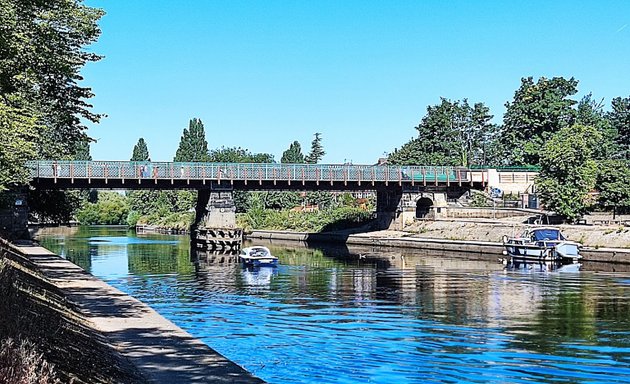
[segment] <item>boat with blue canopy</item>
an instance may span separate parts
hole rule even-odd
[[[512,258],[512,262],[538,262],[555,261],[564,263],[568,262],[575,263],[581,258],[579,251],[581,244],[567,239],[557,227],[536,227],[527,229],[518,237],[513,237],[503,236],[503,244],[505,248],[504,254],[508,255]]]

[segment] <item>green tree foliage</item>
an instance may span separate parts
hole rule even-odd
[[[117,225],[126,224],[129,212],[129,208],[126,197],[115,192],[100,192],[97,203],[87,203],[77,212],[77,219],[81,224],[90,225],[96,224],[111,225]]]
[[[83,5],[81,0],[0,0],[0,97],[5,104],[17,109],[37,111],[29,116],[38,118],[38,132],[37,141],[39,156],[46,158],[73,157],[78,143],[87,141],[84,122],[98,122],[101,116],[92,112],[86,100],[94,96],[89,88],[78,85],[82,78],[79,72],[85,63],[100,60],[99,55],[84,51],[84,47],[96,41],[100,33],[97,23],[104,11]]]
[[[37,189],[30,190],[28,196],[30,215],[29,221],[33,222],[48,223],[68,223],[72,221],[74,217],[74,213],[78,210],[81,205],[81,197],[79,191],[74,191],[68,192],[56,190],[46,190]]]
[[[506,164],[523,166],[524,165],[538,165],[543,146],[549,137],[564,127],[570,126],[574,120],[576,112],[572,107],[577,103],[568,97],[577,93],[578,81],[573,78],[567,80],[561,77],[556,77],[549,79],[542,77],[535,83],[532,77],[521,79],[521,87],[515,92],[513,101],[506,103],[506,112],[503,119],[502,142]]]
[[[151,161],[150,158],[148,148],[146,143],[144,139],[140,138],[135,146],[134,146],[132,154],[130,161]]]
[[[617,144],[618,131],[612,126],[603,109],[604,105],[603,101],[597,101],[593,99],[592,94],[588,94],[581,99],[577,106],[575,122],[581,125],[592,126],[599,132],[602,138],[602,142],[597,147],[595,151],[595,158],[600,159],[610,159],[619,155],[619,148]]]
[[[497,127],[491,123],[492,116],[488,107],[481,103],[476,103],[471,107],[467,100],[459,101],[451,101],[442,97],[440,104],[427,107],[427,113],[416,128],[418,136],[390,154],[388,160],[391,164],[414,165],[459,165],[468,166],[487,162],[491,151],[491,144],[495,137]]]
[[[212,162],[235,163],[274,163],[274,155],[263,153],[252,154],[249,150],[238,147],[223,147],[210,151],[208,160]],[[254,192],[242,191],[236,190],[233,194],[235,204],[237,212],[245,212],[251,208],[252,204],[252,197],[261,192]]]
[[[594,158],[597,146],[601,143],[602,135],[593,127],[575,124],[569,127],[562,128],[549,139],[540,153],[540,163],[541,171],[536,183],[539,192],[539,196],[547,208],[556,212],[570,221],[574,221],[586,213],[592,204],[589,200],[589,193],[595,189],[597,174],[597,164]]]
[[[602,160],[598,165],[597,172],[597,187],[600,192],[598,198],[598,203],[604,208],[613,210],[613,216],[620,207],[623,211],[627,211],[630,207],[630,167],[627,161],[623,160],[609,160]]]
[[[283,152],[281,159],[281,163],[304,163],[304,156],[301,150],[301,146],[298,141],[294,141],[294,142],[290,144],[289,148]]]
[[[269,191],[267,192],[259,192],[259,194],[265,207],[269,209],[289,209],[301,205],[302,201],[300,194],[296,192],[282,191]]]
[[[209,161],[213,162],[236,163],[274,163],[274,158],[273,154],[261,153],[252,154],[249,150],[238,147],[221,147],[221,148],[210,151],[209,156]]]
[[[208,146],[206,139],[204,126],[201,120],[196,117],[190,120],[188,129],[184,129],[174,160],[176,162],[205,162],[209,161]],[[163,202],[167,202],[171,205],[167,205],[170,212],[175,212],[190,211],[194,208],[197,197],[196,191],[178,191],[170,193],[162,193],[158,201]],[[182,202],[188,202],[187,205]]]
[[[345,229],[356,227],[367,224],[372,219],[372,213],[358,208],[346,207],[334,209],[320,210],[312,212],[294,212],[287,210],[266,210],[260,200],[254,197],[254,202],[251,209],[246,214],[240,215],[238,219],[239,225],[247,229],[290,230],[308,232],[321,232]]]
[[[202,121],[196,118],[190,120],[188,129],[184,129],[174,160],[176,162],[204,162],[208,161],[208,144],[206,140],[204,127]]]
[[[321,133],[315,133],[314,136],[315,136],[311,144],[311,149],[309,153],[305,158],[304,162],[311,164],[317,164],[323,157],[326,153],[323,148],[321,141],[322,141],[321,137]]]
[[[614,130],[618,131],[617,141],[619,145],[621,154],[625,159],[630,159],[630,97],[625,98],[617,97],[612,100],[611,105],[611,110],[607,116]]]
[[[0,100],[0,192],[21,185],[28,183],[29,177],[29,172],[23,165],[25,161],[35,158],[36,154],[36,148],[34,142],[36,135],[36,119],[33,115],[23,114],[24,110],[16,109],[5,104]]]
[[[77,143],[75,153],[74,160],[81,161],[92,161],[92,157],[90,151],[90,145],[89,141],[85,140],[84,141],[80,141]]]

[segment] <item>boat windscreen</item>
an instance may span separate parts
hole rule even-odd
[[[536,241],[549,240],[565,240],[564,236],[562,235],[558,229],[554,229],[547,228],[543,229],[538,229],[533,231],[533,237],[534,237]]]

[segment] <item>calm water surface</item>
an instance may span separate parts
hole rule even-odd
[[[630,273],[588,271],[587,267],[580,272],[506,271],[497,261],[481,262],[446,257],[416,256],[413,252],[356,248],[308,248],[291,243],[267,244],[280,259],[279,269],[246,270],[235,264],[191,260],[186,236],[140,235],[119,229],[93,227],[50,231],[40,234],[43,245],[69,259],[123,291],[139,299],[222,354],[270,383],[455,383],[459,382],[538,383],[609,383],[630,382]]]

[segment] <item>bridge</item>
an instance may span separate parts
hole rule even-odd
[[[59,189],[68,188],[154,189],[209,189],[220,186],[237,189],[254,190],[271,190],[275,189],[290,190],[351,190],[388,189],[393,187],[442,186],[460,185],[474,182],[471,171],[461,167],[435,166],[416,166],[312,164],[242,163],[191,163],[169,162],[101,161],[31,161],[27,163],[34,187]]]
[[[403,193],[415,194],[417,200],[421,198],[434,202],[438,199],[445,204],[449,195],[458,196],[471,187],[483,187],[487,181],[487,173],[482,170],[472,171],[464,167],[327,164],[228,163],[168,162],[104,161],[74,161],[43,160],[27,162],[32,187],[43,189],[149,189],[158,190],[181,189],[193,189],[198,191],[198,197],[194,227],[223,228],[235,226],[235,210],[232,194],[233,190],[285,190],[304,191],[313,190],[346,191],[376,191],[377,200],[376,215],[380,227],[387,228],[400,220]]]

